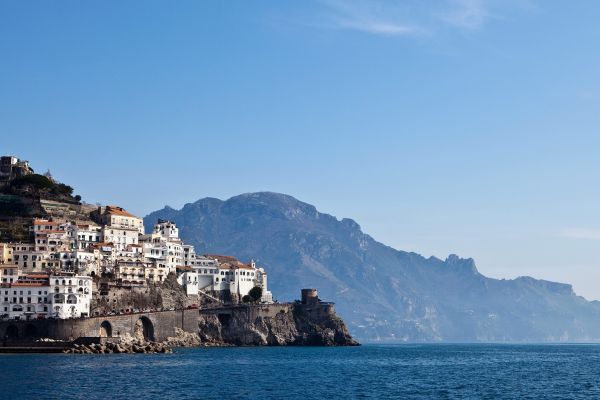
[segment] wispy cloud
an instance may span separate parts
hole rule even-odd
[[[454,0],[450,2],[450,8],[440,16],[442,20],[451,25],[462,28],[469,29],[478,29],[482,27],[484,23],[490,16],[490,12],[488,8],[489,4],[484,0]]]
[[[324,0],[320,2],[328,9],[328,14],[325,16],[329,26],[334,28],[355,30],[373,34],[391,36],[401,36],[414,35],[423,33],[423,28],[404,21],[400,12],[402,7],[397,3],[392,3],[375,0],[367,1],[356,0],[352,1],[342,0]]]
[[[577,239],[596,240],[600,240],[600,229],[580,228],[567,228],[561,232],[560,236],[567,238]]]
[[[483,28],[491,18],[496,18],[495,10],[501,7],[508,8],[523,8],[511,0],[506,0],[502,3],[497,0],[441,0],[434,2],[418,0],[317,0],[319,5],[317,20],[322,22],[317,25],[329,28],[353,30],[371,34],[387,36],[408,36],[431,35],[449,29],[475,31]]]
[[[393,35],[411,35],[419,33],[419,30],[413,27],[400,25],[393,23],[377,21],[340,21],[340,27],[376,34],[395,36]]]

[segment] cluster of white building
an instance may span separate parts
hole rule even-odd
[[[13,319],[34,319],[57,318],[61,319],[85,317],[89,316],[92,293],[92,278],[85,276],[76,276],[72,274],[66,274],[38,275],[33,274],[21,276],[13,283],[4,283],[0,285],[0,309],[2,317]]]
[[[72,221],[64,219],[34,219],[30,227],[31,240],[26,243],[0,243],[0,283],[2,287],[2,314],[11,317],[41,318],[46,317],[66,318],[88,316],[92,292],[92,276],[105,276],[126,285],[144,285],[150,282],[158,283],[164,281],[169,273],[176,273],[179,282],[190,296],[227,291],[240,301],[255,286],[262,287],[262,302],[272,302],[272,296],[267,287],[267,273],[252,262],[245,264],[232,257],[225,256],[197,255],[193,246],[185,244],[179,237],[177,225],[169,221],[159,220],[151,233],[145,233],[142,219],[117,206],[100,207],[92,213],[92,221]],[[62,276],[68,276],[63,280],[70,283],[64,290],[57,282],[63,282]],[[81,294],[89,297],[73,297]]]

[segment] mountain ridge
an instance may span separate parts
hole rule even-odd
[[[444,260],[395,249],[377,241],[362,231],[359,224],[350,218],[338,219],[331,215],[319,212],[316,207],[288,195],[271,192],[256,192],[238,195],[225,200],[206,198],[185,204],[179,211],[167,206],[146,216],[145,221],[148,229],[158,218],[170,219],[178,224],[182,238],[196,246],[199,253],[226,253],[245,259],[257,258],[268,270],[270,286],[276,297],[287,300],[295,299],[299,287],[317,287],[325,298],[336,301],[338,310],[354,334],[363,340],[438,341],[600,341],[600,303],[590,302],[575,294],[571,285],[523,277],[510,280],[487,278],[478,271],[474,260],[451,254]]]

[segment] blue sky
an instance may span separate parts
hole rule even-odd
[[[444,258],[449,253],[475,258],[480,271],[492,277],[509,278],[525,275],[571,283],[577,292],[590,299],[600,299],[600,156],[600,27],[600,3],[592,2],[460,0],[420,1],[322,1],[180,1],[0,2],[0,151],[27,159],[40,171],[50,170],[90,202],[117,203],[141,215],[169,204],[176,208],[206,196],[225,198],[244,192],[267,190],[290,194],[336,216],[353,218],[373,237],[396,248]]]

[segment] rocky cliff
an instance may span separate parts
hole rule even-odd
[[[350,335],[344,323],[329,306],[309,308],[300,304],[275,304],[267,306],[244,306],[232,308],[228,310],[209,310],[201,311],[199,322],[199,334],[202,345],[231,345],[254,346],[258,345],[281,346],[291,345],[298,346],[308,345],[323,346],[353,346],[359,344]]]

